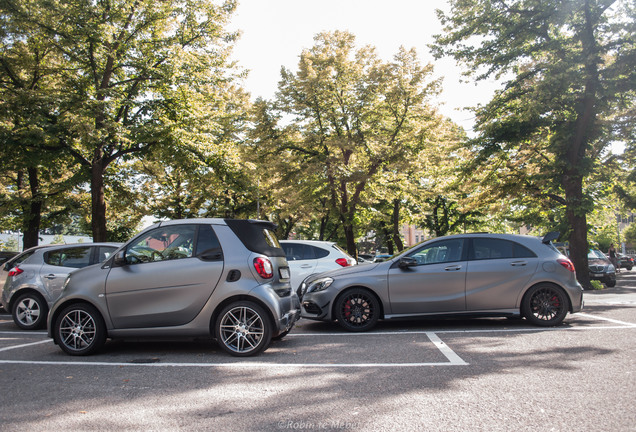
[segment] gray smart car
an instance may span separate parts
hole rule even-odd
[[[69,273],[77,269],[101,262],[107,259],[122,244],[112,243],[78,243],[80,244],[52,245],[37,246],[27,250],[5,263],[0,270],[0,286],[3,286],[2,299],[2,304],[6,311],[10,312],[16,325],[25,330],[32,330],[39,329],[45,326],[48,309],[60,295],[64,281]]]
[[[581,310],[583,289],[576,279],[572,262],[558,251],[550,242],[558,238],[559,233],[550,233],[543,238],[518,235],[488,234],[469,234],[441,237],[419,244],[384,262],[332,271],[307,278],[300,287],[302,318],[329,321],[337,320],[340,326],[349,331],[365,331],[374,327],[379,319],[407,318],[436,315],[451,316],[523,316],[534,325],[551,326],[560,324],[568,312],[574,313]]]
[[[273,232],[275,224],[262,221],[215,219],[190,219],[161,222],[151,226],[128,242],[103,264],[79,270],[71,274],[65,283],[61,297],[53,306],[49,315],[49,335],[62,350],[71,355],[87,355],[101,348],[107,338],[152,337],[214,337],[225,351],[236,356],[256,355],[266,349],[272,338],[284,337],[299,317],[298,300],[290,285],[290,274],[285,255]]]

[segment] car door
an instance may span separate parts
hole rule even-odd
[[[290,282],[293,290],[296,290],[305,278],[315,272],[317,261],[315,257],[315,253],[312,246],[300,243],[290,242],[285,242],[280,244],[285,252],[291,275]]]
[[[425,244],[405,256],[415,259],[416,265],[403,268],[398,267],[396,262],[390,269],[388,277],[391,314],[417,314],[447,312],[460,312],[466,310],[465,296],[466,268],[464,239],[446,239]]]
[[[193,320],[201,310],[216,287],[223,271],[223,255],[218,239],[210,225],[198,224],[178,224],[158,227],[141,235],[130,242],[124,250],[126,264],[119,266],[113,266],[107,277],[105,290],[108,307],[113,324],[116,328],[139,328],[183,325]]]
[[[48,293],[50,297],[50,301],[54,301],[59,297],[65,280],[69,273],[76,269],[85,267],[91,264],[91,256],[93,248],[89,245],[70,248],[55,249],[48,251],[43,254],[43,265],[39,268],[40,278],[45,289]]]
[[[467,310],[471,311],[507,309],[515,308],[520,292],[536,271],[538,264],[538,258],[531,250],[515,242],[503,239],[485,238],[472,238],[469,248],[469,256],[466,289]]]

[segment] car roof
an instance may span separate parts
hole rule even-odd
[[[319,245],[330,246],[337,243],[329,241],[309,240],[279,240],[279,243],[291,243],[289,242],[314,245]]]

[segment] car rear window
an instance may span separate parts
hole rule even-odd
[[[238,237],[248,250],[268,256],[285,257],[285,252],[279,243],[275,233],[276,226],[273,222],[250,220],[225,219],[226,223],[234,233]]]

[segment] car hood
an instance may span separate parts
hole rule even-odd
[[[588,258],[588,265],[607,265],[612,263],[608,260],[604,260],[599,258],[596,259]]]
[[[334,277],[346,275],[350,275],[364,273],[372,271],[380,266],[388,264],[386,261],[381,263],[375,263],[360,265],[356,265],[328,271],[321,273],[315,274],[308,277],[305,281],[308,282],[324,277]]]

